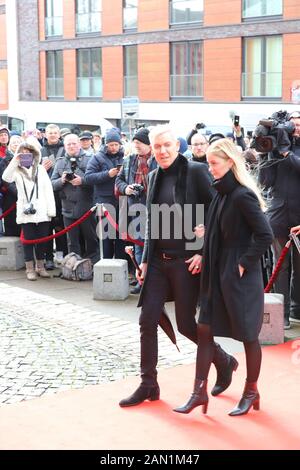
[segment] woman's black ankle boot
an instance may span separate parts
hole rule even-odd
[[[237,405],[229,414],[231,416],[237,416],[247,414],[251,407],[255,410],[260,410],[260,397],[259,393],[257,389],[257,382],[247,382],[246,380],[245,386],[242,397]]]
[[[186,404],[181,407],[174,409],[175,412],[182,413],[186,414],[191,412],[195,407],[202,405],[202,412],[206,415],[208,405],[207,384],[207,380],[196,379],[194,385],[194,389],[192,394],[190,398]]]

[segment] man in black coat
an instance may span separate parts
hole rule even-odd
[[[269,189],[270,198],[268,211],[267,212],[274,235],[274,240],[272,244],[272,250],[275,265],[288,238],[291,228],[299,223],[300,217],[300,112],[290,114],[290,119],[295,123],[295,129],[289,151],[280,152],[277,149],[270,154],[267,161],[263,156],[260,160],[259,175],[259,180],[264,189]],[[275,292],[280,293],[284,295],[284,321],[285,329],[290,329],[290,320],[300,323],[300,292],[299,288],[300,278],[300,256],[292,244],[290,255],[285,258],[275,284]]]
[[[158,400],[160,392],[157,380],[157,367],[158,353],[157,328],[164,303],[171,298],[175,301],[176,320],[179,332],[197,344],[197,330],[195,318],[199,294],[201,263],[201,244],[192,231],[196,225],[204,221],[204,212],[208,207],[213,195],[210,178],[205,164],[191,162],[178,153],[179,143],[171,128],[167,126],[157,126],[151,130],[149,137],[158,168],[150,173],[147,200],[147,222],[144,248],[141,266],[142,273],[138,278],[143,285],[138,306],[142,306],[140,319],[141,345],[141,384],[133,394],[119,403],[121,407],[134,406],[146,400]],[[235,359],[224,352],[219,345],[215,345],[214,360],[218,375],[216,385],[212,392],[216,396],[230,385],[233,370],[238,366]]]

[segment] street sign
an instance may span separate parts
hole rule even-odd
[[[127,98],[122,98],[121,103],[121,107],[122,119],[134,119],[139,117],[139,98],[137,97],[125,97]]]

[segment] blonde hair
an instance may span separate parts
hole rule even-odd
[[[240,184],[250,189],[254,192],[258,199],[261,208],[264,212],[267,208],[265,201],[257,184],[253,177],[250,175],[247,169],[245,160],[242,154],[237,149],[235,144],[225,137],[224,139],[219,139],[214,142],[209,146],[207,150],[206,155],[213,155],[222,159],[227,160],[231,159],[233,163],[232,170],[236,178]]]

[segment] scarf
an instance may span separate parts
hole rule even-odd
[[[140,184],[144,187],[145,191],[146,194],[147,190],[147,178],[149,171],[148,161],[150,153],[149,155],[143,156],[138,155],[137,158],[137,168],[135,174],[134,183],[136,184]]]

